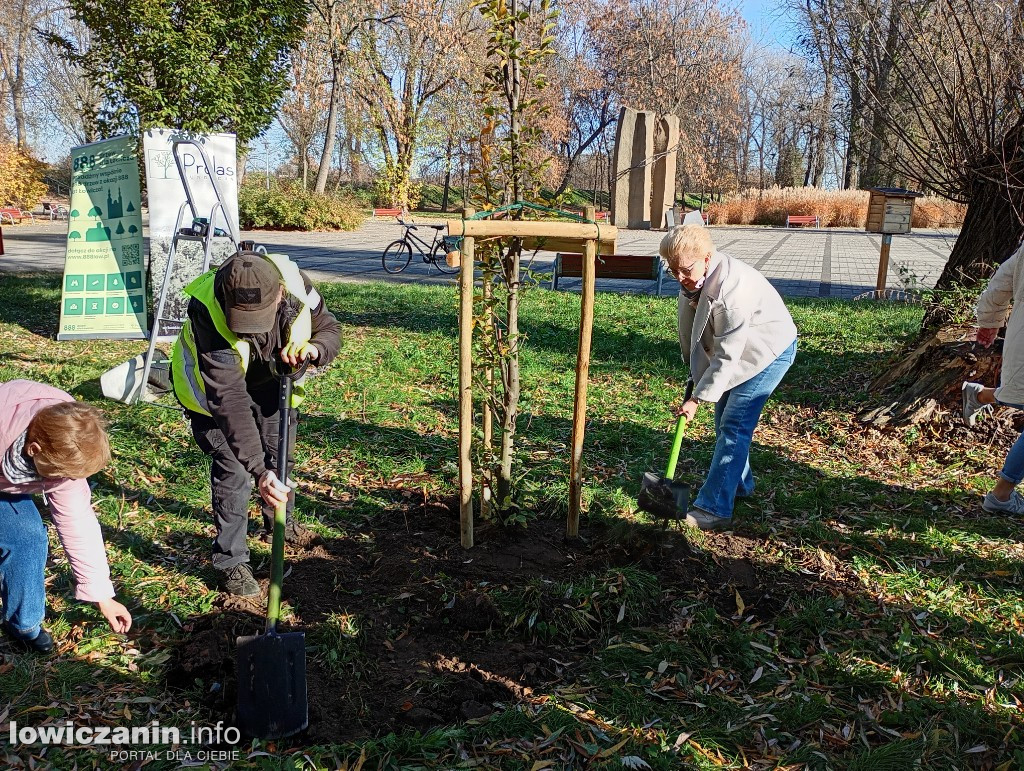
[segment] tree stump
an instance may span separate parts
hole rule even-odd
[[[1001,339],[988,350],[975,343],[976,328],[966,325],[951,325],[923,335],[902,358],[870,384],[870,392],[884,398],[882,405],[863,410],[858,416],[859,421],[877,427],[916,424],[930,421],[949,411],[959,412],[962,402],[961,388],[964,381],[977,381],[989,386],[998,386],[1002,357]]]

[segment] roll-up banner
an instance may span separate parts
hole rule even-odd
[[[139,171],[135,139],[127,135],[71,148],[72,180],[67,245],[57,340],[104,338],[121,339],[145,338],[147,333],[145,269],[142,252],[143,243]]]

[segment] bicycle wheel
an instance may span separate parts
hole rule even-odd
[[[392,274],[396,274],[402,272],[410,263],[412,254],[410,245],[405,240],[397,240],[388,245],[382,256],[382,264],[385,271]]]
[[[431,255],[430,260],[435,267],[442,273],[450,275],[457,273],[461,268],[458,266],[450,266],[447,262],[446,257],[448,249],[443,240],[437,243],[434,248]]]

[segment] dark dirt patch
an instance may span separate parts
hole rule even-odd
[[[306,631],[311,741],[338,742],[409,727],[421,730],[489,715],[502,704],[529,699],[534,690],[555,682],[572,682],[574,668],[593,651],[598,640],[573,637],[536,639],[526,624],[516,623],[493,599],[528,588],[564,585],[634,567],[656,577],[659,592],[671,596],[646,605],[639,622],[653,625],[671,622],[665,607],[672,596],[705,596],[724,617],[737,614],[736,592],[740,593],[748,615],[773,619],[791,598],[819,590],[849,591],[854,577],[827,574],[826,564],[809,566],[801,573],[784,573],[758,559],[759,540],[733,534],[714,535],[709,553],[693,550],[680,530],[628,523],[587,523],[584,540],[566,541],[562,520],[538,520],[526,530],[479,526],[476,549],[465,551],[460,546],[457,509],[447,502],[399,511],[367,531],[320,544],[305,552],[289,551],[284,596],[294,613],[287,627]],[[211,708],[229,717],[234,705],[234,637],[260,631],[264,603],[225,598],[217,612],[188,621],[170,684],[203,687]]]

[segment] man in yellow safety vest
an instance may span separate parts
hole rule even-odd
[[[212,504],[217,532],[213,545],[213,566],[219,571],[222,590],[247,597],[260,591],[251,571],[247,542],[248,504],[254,479],[261,497],[265,529],[272,532],[274,506],[288,498],[287,542],[301,547],[310,544],[314,536],[293,517],[294,493],[275,474],[279,428],[278,382],[270,367],[274,358],[294,366],[309,357],[317,367],[330,363],[340,350],[340,326],[306,276],[287,256],[239,252],[217,269],[204,273],[184,289],[190,298],[185,325],[172,351],[172,375],[175,394],[185,409],[198,447],[211,457]],[[291,406],[297,407],[302,399],[302,387],[297,383]]]

